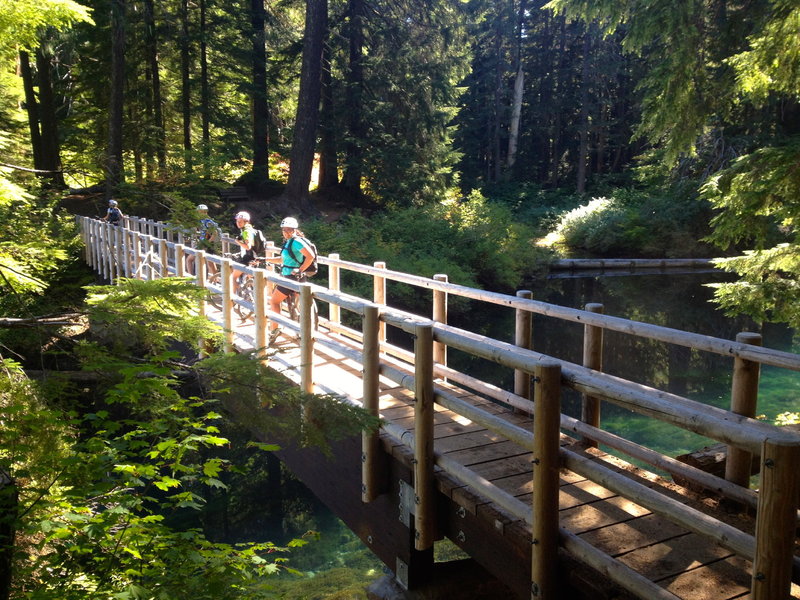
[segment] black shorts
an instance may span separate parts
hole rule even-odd
[[[275,289],[288,297],[294,294],[297,294],[298,292],[290,288],[281,285],[277,285]],[[290,275],[284,276],[295,280],[299,282],[304,282],[307,278],[305,274],[298,275]]]
[[[248,266],[254,259],[254,254],[251,252],[246,252],[245,255],[235,259],[235,262]]]

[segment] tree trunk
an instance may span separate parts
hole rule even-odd
[[[111,73],[109,119],[109,143],[106,161],[106,192],[108,198],[112,197],[117,186],[124,181],[123,168],[123,119],[125,68],[125,34],[126,0],[111,0],[111,23],[112,27],[111,54]]]
[[[202,145],[203,167],[204,177],[209,178],[211,174],[210,156],[211,154],[210,131],[210,121],[209,117],[210,107],[210,91],[208,73],[207,44],[206,13],[206,0],[200,0],[200,48],[201,94],[200,111],[202,123]]]
[[[20,74],[22,78],[25,97],[25,104],[28,120],[32,151],[35,169],[39,170],[43,169],[42,162],[42,145],[39,124],[39,118],[38,101],[35,94],[33,75],[30,65],[29,54],[25,51],[20,51],[19,56]]]
[[[153,0],[144,0],[145,42],[146,52],[152,89],[153,129],[155,138],[154,143],[158,166],[162,174],[166,168],[166,147],[161,88],[158,57],[157,40]]]
[[[516,31],[516,46],[514,60],[515,81],[514,82],[511,118],[509,125],[509,136],[506,166],[506,179],[510,179],[512,175],[512,170],[516,161],[516,157],[519,133],[524,87],[524,74],[521,57],[521,49],[526,0],[520,0],[517,14]]]
[[[189,15],[188,0],[181,0],[180,10],[181,30],[180,46],[181,50],[181,77],[182,87],[181,104],[183,120],[183,140],[185,167],[186,173],[193,173],[193,167],[191,129],[191,100],[190,77],[190,51],[189,28]]]
[[[589,150],[588,145],[589,123],[589,90],[590,84],[589,65],[590,59],[589,55],[591,47],[590,38],[591,33],[588,27],[584,34],[583,45],[583,58],[581,74],[581,98],[580,121],[580,134],[577,165],[577,191],[580,195],[585,192],[586,187],[588,154]]]
[[[492,157],[491,162],[493,166],[491,181],[500,181],[502,173],[501,144],[501,137],[503,82],[504,62],[502,56],[502,31],[500,21],[500,16],[496,16],[495,40],[495,53],[496,59],[494,89],[494,108],[493,112],[494,120],[492,134]]]
[[[306,10],[304,40],[299,94],[290,162],[290,171],[287,184],[287,197],[290,203],[296,205],[304,211],[311,207],[308,193],[313,166],[321,92],[321,76],[322,54],[324,35],[327,28],[327,0],[306,0]]]
[[[349,113],[349,121],[348,125],[349,133],[346,148],[346,165],[343,181],[343,186],[355,199],[360,199],[361,193],[361,184],[363,173],[363,154],[364,128],[362,110],[363,93],[364,89],[363,57],[364,35],[364,9],[363,0],[350,0],[348,9],[349,15],[349,67],[347,79],[346,102]]]
[[[0,600],[6,600],[10,598],[16,527],[16,521],[18,517],[18,492],[14,480],[4,471],[0,469]]]
[[[561,139],[563,134],[562,130],[562,111],[560,105],[551,106],[551,110],[554,115],[550,137],[551,141],[549,167],[549,179],[551,186],[558,187],[560,177]],[[563,92],[562,88],[565,87],[563,81],[565,78],[562,72],[564,56],[566,49],[566,21],[564,17],[559,17],[559,23],[560,27],[559,36],[559,47],[556,54],[557,58],[554,70],[553,91],[552,99],[558,98]]]
[[[323,45],[323,57],[321,78],[322,92],[320,119],[320,150],[319,189],[332,189],[338,185],[338,170],[336,124],[333,113],[333,96],[330,54],[328,43]]]
[[[39,87],[39,113],[41,122],[42,162],[42,168],[50,172],[47,176],[54,186],[63,188],[65,184],[61,168],[59,140],[55,104],[52,87],[51,66],[50,54],[45,54],[45,49],[41,46],[36,53],[36,58]]]
[[[253,94],[252,99],[253,135],[253,172],[267,179],[268,175],[268,107],[266,91],[267,82],[266,71],[266,48],[264,0],[251,0],[252,50],[253,54],[252,75]]]

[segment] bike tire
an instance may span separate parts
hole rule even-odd
[[[210,290],[207,292],[207,301],[218,310],[222,310],[222,293]],[[210,276],[207,281],[208,283],[217,287],[221,287],[221,274],[218,272]]]
[[[254,305],[255,299],[254,286],[252,277],[248,277],[242,283],[239,288],[239,297],[243,300],[248,302]],[[236,302],[233,307],[243,322],[244,321],[252,317],[255,311]]]

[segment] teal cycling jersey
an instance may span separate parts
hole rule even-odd
[[[286,276],[290,275],[293,269],[300,267],[305,257],[302,253],[302,248],[306,247],[302,240],[296,237],[292,237],[285,242],[281,250],[281,256],[282,262],[281,275]],[[299,263],[295,258],[295,256],[301,259]],[[289,247],[291,244],[291,252]]]

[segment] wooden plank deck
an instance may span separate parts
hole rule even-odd
[[[568,470],[561,470],[560,525],[681,598],[689,600],[730,600],[749,597],[751,564],[727,550]],[[530,452],[460,415],[436,405],[434,433],[436,450],[470,469],[528,505],[533,494]],[[361,365],[318,345],[314,365],[315,392],[341,395],[360,405],[362,396]],[[528,531],[523,522],[437,470],[438,490],[470,513],[484,520],[501,536],[513,531]],[[727,516],[714,509],[713,505],[680,493],[672,483],[598,450],[582,450],[586,456],[672,496],[725,520]],[[380,410],[382,418],[412,432],[414,427],[413,394],[381,377]],[[299,382],[299,350],[295,341],[281,336],[268,364],[295,382]],[[472,403],[521,427],[531,428],[531,418],[463,390],[462,396]],[[241,350],[251,350],[254,343],[253,322],[240,323],[237,319],[236,346]],[[383,444],[389,454],[402,461],[409,461],[409,451],[387,435],[382,435]],[[800,587],[792,586],[792,598],[800,598]]]

